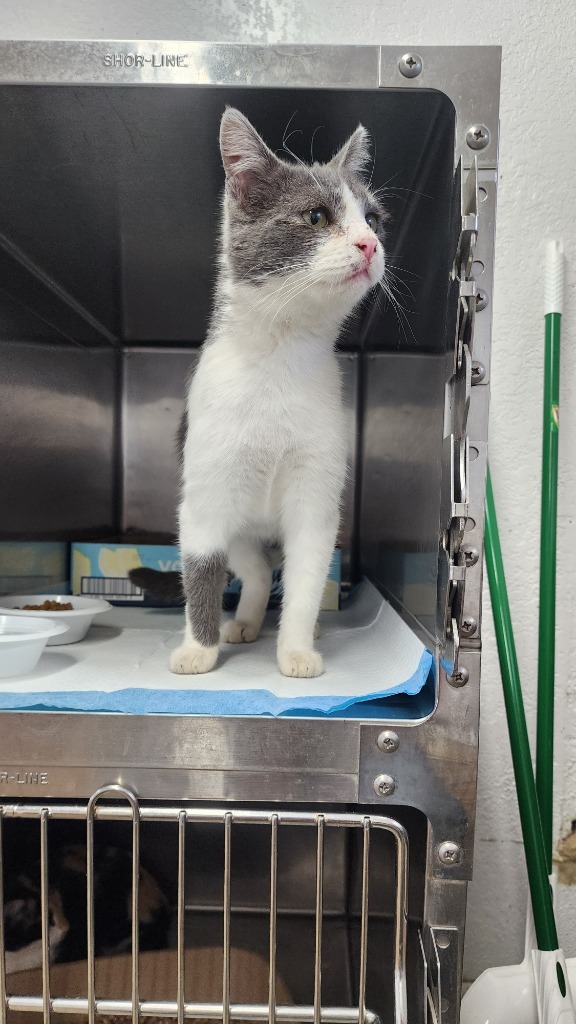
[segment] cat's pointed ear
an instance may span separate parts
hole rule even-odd
[[[222,118],[220,130],[220,148],[227,180],[233,192],[240,201],[248,196],[252,188],[260,182],[267,179],[275,165],[279,163],[278,159],[266,145],[256,130],[244,115],[238,109],[227,107]]]
[[[330,166],[359,175],[365,171],[371,160],[370,147],[370,137],[368,131],[360,124],[355,131],[330,162]]]

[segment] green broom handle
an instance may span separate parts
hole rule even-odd
[[[490,475],[488,471],[486,497],[485,554],[503,687],[514,770],[537,942],[539,950],[555,950],[559,948],[548,876],[546,854],[541,824],[516,653]]]
[[[560,340],[563,282],[563,256],[561,243],[551,242],[548,247],[546,263],[545,304],[545,347],[541,511],[538,677],[537,737],[536,742],[536,785],[546,853],[548,875],[552,870],[554,722],[555,636],[557,506],[558,468],[558,439]]]

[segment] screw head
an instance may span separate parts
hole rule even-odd
[[[446,676],[447,682],[452,686],[456,688],[460,688],[466,685],[469,679],[469,671],[464,667],[460,667],[452,674]]]
[[[479,289],[476,293],[475,299],[476,301],[476,312],[482,311],[487,306],[489,301],[488,294],[483,289]]]
[[[465,617],[462,621],[460,630],[462,635],[466,637],[470,637],[476,632],[477,628],[477,622],[475,618],[471,615]]]
[[[489,129],[485,125],[479,124],[474,124],[468,128],[466,135],[466,142],[469,148],[476,150],[482,150],[487,147],[490,141],[491,137]]]
[[[398,67],[401,74],[407,78],[416,78],[421,72],[423,67],[422,60],[418,54],[414,53],[405,53],[399,61]]]
[[[466,568],[474,565],[478,562],[479,558],[479,552],[476,547],[471,545],[466,545],[462,550],[464,556]]]
[[[399,745],[399,739],[397,734],[393,730],[387,729],[378,734],[377,745],[380,750],[385,753],[390,753],[396,751]]]
[[[457,843],[450,841],[444,841],[439,845],[437,853],[439,861],[445,866],[450,867],[459,865],[462,861],[463,857],[463,853],[462,849]]]
[[[474,385],[481,383],[484,379],[486,375],[486,368],[481,362],[477,361],[473,361],[471,369],[471,384]]]
[[[396,788],[396,782],[393,777],[387,774],[382,774],[377,776],[373,784],[375,793],[379,796],[386,797],[392,795]]]

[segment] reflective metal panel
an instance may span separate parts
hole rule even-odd
[[[277,868],[278,910],[282,913],[292,912],[313,913],[315,904],[315,851],[307,834],[301,830],[279,830],[277,842]],[[235,829],[234,862],[231,883],[231,897],[236,911],[248,910],[265,912],[268,908],[268,894],[262,883],[269,870],[270,854],[269,842],[249,828],[240,826]],[[214,865],[222,862],[224,853],[221,830],[216,826],[188,827],[188,840],[186,904],[199,909],[216,909],[222,905],[221,881],[214,869]],[[326,833],[324,884],[324,910],[326,914],[346,913],[347,844],[344,834],[337,830]],[[163,829],[158,835],[157,859],[163,850],[166,858],[174,847],[173,830]]]
[[[187,379],[196,364],[198,353],[192,350],[156,349],[127,349],[123,357],[122,440],[123,464],[123,496],[122,529],[143,532],[175,533],[180,469],[177,436],[178,427],[183,414]]]
[[[260,46],[163,40],[64,41],[41,41],[4,42],[0,48],[1,81],[49,84],[66,82],[98,84],[241,85],[279,87],[378,88],[379,49],[373,46]]]
[[[437,588],[437,570],[440,515],[441,461],[443,438],[445,362],[441,354],[391,353],[369,354],[366,366],[361,515],[362,561],[364,569],[405,609],[433,635]]]
[[[167,767],[179,770],[183,775],[195,769],[203,776],[211,792],[193,794],[200,799],[209,799],[219,789],[218,798],[247,799],[232,792],[222,793],[226,772],[285,775],[295,788],[302,787],[306,776],[315,774],[337,777],[339,773],[356,777],[358,772],[360,725],[355,722],[290,719],[253,718],[249,719],[161,715],[135,716],[90,714],[78,716],[64,714],[12,712],[0,715],[0,745],[2,760],[0,767],[0,795],[22,795],[29,783],[17,781],[17,770],[35,769],[38,773],[60,765],[74,787],[77,781],[76,770],[84,766],[124,772],[131,767],[144,768],[149,772],[148,785],[137,790],[142,798],[158,796],[153,782]],[[50,785],[49,777],[47,782],[35,780],[37,785]]]
[[[0,162],[0,260],[3,288],[26,309],[39,312],[45,321],[58,326],[69,340],[93,340],[93,334],[112,342],[120,326],[117,296],[119,251],[116,153],[122,153],[125,126],[107,105],[106,98],[87,91],[81,95],[70,89],[48,90],[1,87],[0,92],[0,113],[6,142]]]
[[[203,342],[212,304],[223,173],[218,148],[218,125],[226,104],[239,105],[273,147],[281,153],[288,124],[292,133],[288,145],[298,158],[327,160],[361,121],[374,136],[373,186],[384,186],[384,203],[390,215],[387,246],[390,272],[397,277],[401,303],[411,309],[410,289],[417,297],[419,312],[398,330],[392,309],[388,314],[393,332],[426,349],[440,313],[437,249],[442,233],[453,165],[454,119],[452,105],[439,93],[384,90],[311,90],[239,88],[35,88],[1,85],[0,100],[5,146],[0,166],[0,266],[2,287],[33,323],[46,322],[50,331],[72,340],[161,344],[165,342],[193,346]],[[355,330],[346,332],[343,343],[357,347]],[[429,303],[427,317],[421,316],[421,301]]]
[[[0,535],[2,539],[22,538],[27,540],[57,538],[69,539],[113,528],[115,520],[116,480],[115,422],[114,401],[118,377],[117,352],[111,348],[90,348],[59,344],[0,340],[0,409],[0,478],[2,482],[2,509],[0,515]]]

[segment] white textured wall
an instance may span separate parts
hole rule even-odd
[[[576,93],[573,74],[576,7],[571,0],[545,4],[540,0],[487,0],[473,7],[454,0],[415,0],[409,5],[389,0],[242,0],[162,0],[50,0],[4,0],[0,6],[0,38],[186,38],[276,42],[435,45],[499,44],[503,45],[502,126],[492,378],[491,462],[521,667],[531,728],[534,723],[537,609],[542,353],[542,255],[545,238],[563,237],[569,262],[561,389],[561,484],[560,495],[557,692],[558,696],[556,834],[561,836],[576,815],[576,632],[573,625],[576,554],[574,507],[576,496],[576,401],[571,401],[576,379],[575,335],[576,175],[574,170]],[[470,893],[465,973],[471,978],[489,965],[518,962],[522,956],[526,880],[496,653],[486,597],[480,780],[475,876]],[[560,891],[560,934],[567,954],[576,955],[576,891]]]

